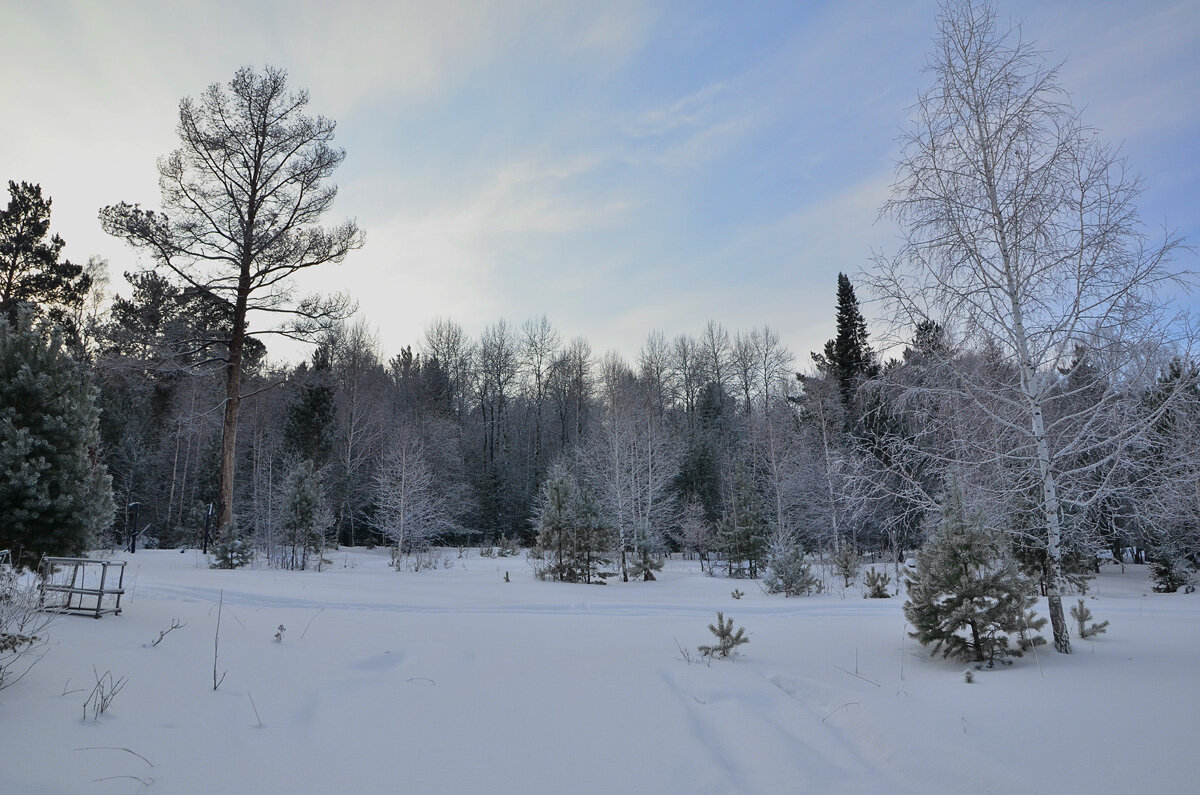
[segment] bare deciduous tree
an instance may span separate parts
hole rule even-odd
[[[1177,239],[1152,243],[1142,231],[1134,203],[1140,188],[1120,155],[1083,124],[1053,69],[1016,29],[999,29],[993,7],[964,1],[943,4],[928,69],[935,84],[918,98],[912,129],[904,137],[897,181],[883,212],[899,222],[907,239],[897,257],[880,260],[873,282],[898,327],[910,329],[931,318],[943,321],[955,337],[986,352],[996,368],[956,368],[954,387],[972,402],[977,416],[1003,429],[1010,448],[990,450],[1020,482],[1035,489],[1047,564],[1047,588],[1056,649],[1065,654],[1072,650],[1062,608],[1063,515],[1067,504],[1082,504],[1095,497],[1063,490],[1076,479],[1068,468],[1082,467],[1099,474],[1113,470],[1144,427],[1122,410],[1118,390],[1101,390],[1095,402],[1068,405],[1073,386],[1063,386],[1078,367],[1077,349],[1089,351],[1089,383],[1128,378],[1134,350],[1158,346],[1162,305],[1155,297],[1156,288],[1175,277],[1166,266]],[[1010,368],[1016,378],[998,377],[997,368]]]
[[[403,429],[391,447],[375,477],[374,495],[377,508],[374,521],[376,528],[396,545],[398,569],[401,555],[423,552],[441,536],[456,528],[446,499],[437,487],[434,470],[429,465],[424,444],[408,429]]]

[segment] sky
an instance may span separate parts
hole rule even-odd
[[[0,180],[36,181],[53,200],[52,230],[66,239],[68,258],[105,257],[114,276],[151,265],[99,228],[97,210],[123,200],[158,208],[156,159],[177,147],[178,104],[247,65],[284,67],[292,86],[310,91],[309,111],[337,120],[337,143],[348,155],[334,177],[340,193],[327,222],[353,216],[366,231],[366,245],[340,264],[304,273],[301,291],[348,290],[388,356],[419,340],[433,318],[451,317],[473,335],[502,317],[515,324],[545,314],[566,338],[585,335],[597,352],[613,349],[633,358],[649,332],[696,333],[712,318],[735,330],[770,324],[803,364],[833,334],[836,275],[869,269],[872,256],[897,250],[897,230],[878,210],[889,195],[900,136],[918,93],[931,81],[921,70],[935,30],[935,2],[457,2],[84,2],[0,0]],[[1061,78],[1089,123],[1122,149],[1145,182],[1140,207],[1149,232],[1169,228],[1200,245],[1200,1],[1000,0],[997,11],[1062,66]],[[273,343],[275,357],[297,359],[306,351]],[[1181,251],[1177,263],[1200,271],[1196,251]]]

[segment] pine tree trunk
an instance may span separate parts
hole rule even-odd
[[[218,504],[217,537],[227,541],[233,517],[233,504],[236,455],[236,435],[241,396],[240,391],[241,364],[245,338],[247,301],[250,287],[249,261],[244,259],[241,273],[231,332],[226,369],[226,395],[222,431],[222,442]]]

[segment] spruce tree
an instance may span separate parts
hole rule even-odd
[[[292,379],[298,383],[298,394],[289,402],[284,426],[284,442],[301,460],[312,461],[315,469],[320,470],[328,461],[332,447],[332,431],[336,417],[335,390],[331,370],[330,354],[325,346],[320,346],[313,355],[311,369],[307,363],[302,363],[295,371]]]
[[[99,437],[96,393],[83,367],[67,353],[57,332],[48,336],[33,326],[31,310],[18,311],[15,326],[0,322],[0,539],[0,549],[10,549],[17,566],[35,566],[42,555],[80,555],[111,526],[114,514],[111,481],[99,457]]]
[[[836,337],[826,342],[823,354],[813,354],[813,358],[821,371],[834,377],[838,384],[843,404],[848,409],[852,406],[856,390],[863,379],[872,376],[877,370],[873,353],[869,347],[867,327],[851,282],[844,273],[839,273],[837,282]],[[854,412],[847,412],[850,417]]]
[[[924,645],[931,646],[931,655],[937,653],[963,661],[986,662],[990,667],[1045,641],[1032,633],[1045,625],[1046,619],[1036,617],[1030,610],[1036,600],[1033,583],[1021,576],[1017,563],[1004,543],[986,530],[977,517],[967,518],[958,489],[953,487],[944,497],[940,526],[918,554],[916,575],[908,580],[909,599],[904,606],[904,614],[916,630],[910,634]]]

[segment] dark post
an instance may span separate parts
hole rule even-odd
[[[126,531],[128,539],[127,549],[131,554],[136,552],[136,539],[138,534],[137,529],[139,523],[138,520],[140,513],[140,502],[132,502],[127,507],[133,509],[133,515],[132,532],[129,528],[128,515],[127,516]]]
[[[203,554],[207,554],[207,549],[210,538],[210,532],[213,515],[213,504],[209,502],[206,512],[202,532],[201,545]]]

